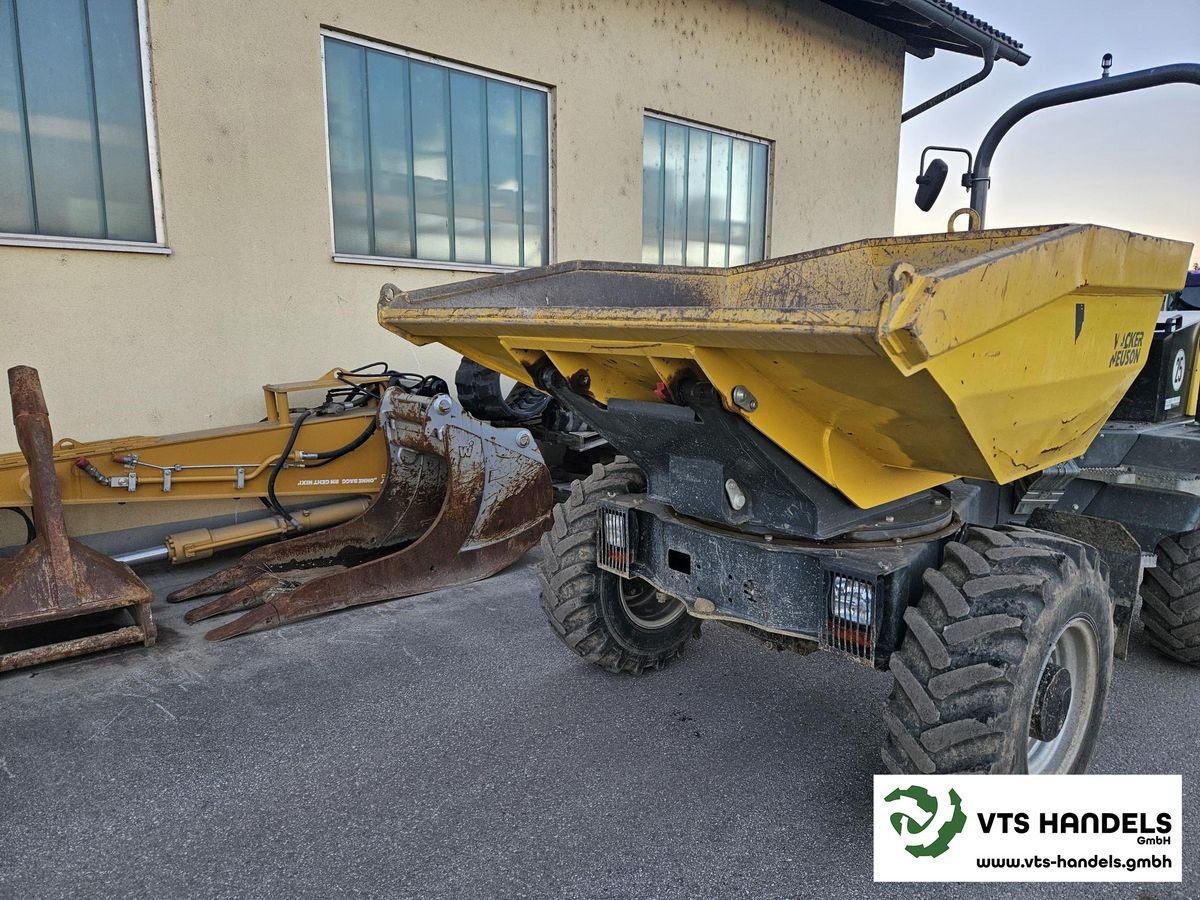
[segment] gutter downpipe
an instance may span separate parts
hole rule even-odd
[[[1030,96],[1009,108],[992,126],[983,139],[975,158],[975,169],[970,175],[971,197],[969,206],[979,213],[981,227],[985,227],[988,191],[990,187],[990,166],[995,152],[1000,142],[1013,126],[1032,113],[1046,108],[1174,83],[1188,83],[1200,85],[1200,63],[1176,63],[1054,88]]]
[[[902,124],[977,84],[985,79],[991,74],[1000,45],[994,39],[985,42],[977,43],[984,61],[982,69],[978,72],[920,104],[904,112],[901,117]]]
[[[1004,44],[942,7],[926,0],[901,0],[901,5],[935,23],[979,48],[983,63],[982,69],[968,78],[902,114],[901,123],[907,122],[918,115],[981,82],[991,74],[996,60],[1001,59],[1023,66],[1030,61],[1029,55],[1014,47]]]

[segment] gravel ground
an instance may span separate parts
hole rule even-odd
[[[1200,845],[1193,836],[1184,846],[1185,878],[1181,885],[875,885],[871,872],[870,791],[883,729],[878,713],[889,686],[887,677],[828,656],[776,653],[749,637],[712,625],[675,665],[641,678],[615,677],[586,666],[553,638],[538,607],[529,561],[483,584],[369,607],[213,645],[181,620],[183,609],[157,604],[161,641],[152,649],[128,649],[0,677],[0,897],[461,897],[700,898],[710,897],[1105,898],[1168,900],[1200,897]],[[1136,634],[1130,660],[1119,665],[1094,772],[1184,774],[1186,812],[1200,808],[1200,673],[1159,659]],[[208,570],[148,572],[158,596]]]

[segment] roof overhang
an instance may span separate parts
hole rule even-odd
[[[984,47],[995,44],[996,58],[1024,66],[1029,60],[1029,55],[1023,51],[1021,43],[964,10],[944,0],[824,0],[827,4],[897,35],[905,40],[907,52],[921,58],[928,58],[938,50],[982,57]]]

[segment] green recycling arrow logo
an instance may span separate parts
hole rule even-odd
[[[926,838],[927,843],[912,843],[905,846],[906,851],[914,857],[938,857],[947,850],[953,838],[964,830],[967,819],[961,807],[961,798],[954,789],[949,790],[948,795],[951,813],[934,833],[930,828],[938,817],[939,805],[938,800],[922,787],[914,785],[907,788],[894,790],[883,799],[888,803],[909,801],[910,811],[891,813],[890,823],[898,835],[922,835]]]

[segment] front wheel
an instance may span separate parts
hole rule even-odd
[[[1107,580],[1095,549],[1057,535],[1019,527],[988,528],[968,528],[963,540],[946,545],[942,566],[924,575],[925,590],[918,604],[906,610],[907,635],[889,663],[896,682],[883,714],[889,730],[882,751],[884,764],[896,774],[980,772],[997,773],[1064,774],[1084,772],[1095,750],[1112,672],[1114,629]]]
[[[542,537],[543,558],[540,564],[541,604],[556,635],[582,658],[608,671],[634,674],[659,667],[678,655],[687,641],[698,633],[700,622],[689,615],[683,602],[665,595],[640,579],[626,579],[599,568],[596,563],[597,513],[600,503],[617,496],[645,492],[644,473],[626,459],[618,457],[612,464],[595,466],[591,475],[573,484],[568,498],[554,508],[552,528]]]

